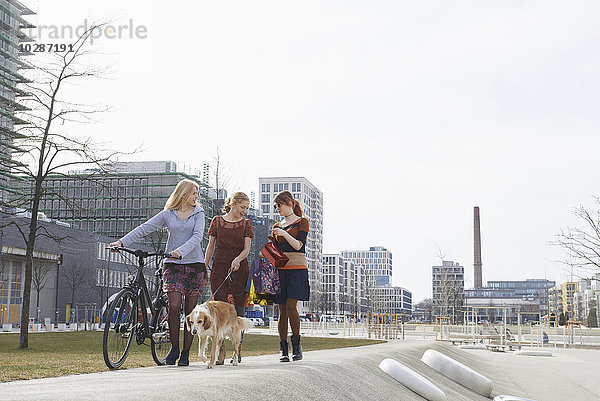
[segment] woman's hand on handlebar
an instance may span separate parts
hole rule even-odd
[[[118,241],[113,242],[108,245],[109,248],[122,247],[123,245],[123,244],[120,240],[116,240]]]
[[[182,256],[181,255],[178,250],[174,250],[170,252],[170,254],[173,258],[177,259],[181,259]]]

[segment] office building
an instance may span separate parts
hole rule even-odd
[[[378,286],[369,288],[373,312],[379,313],[402,314],[410,316],[412,312],[412,293],[408,290],[402,287],[387,285],[383,286]]]
[[[391,285],[392,281],[392,252],[381,246],[375,246],[368,249],[356,250],[345,250],[340,253],[345,260],[352,260],[355,264],[363,266],[365,269],[366,278],[368,286],[380,286]]]
[[[68,223],[74,228],[116,238],[120,238],[128,232],[162,210],[169,196],[179,181],[185,178],[197,182],[202,189],[204,184],[197,177],[174,171],[177,167],[171,162],[134,162],[130,163],[121,163],[112,172],[88,171],[77,172],[67,175],[48,176],[43,184],[47,195],[41,200],[39,211],[48,217]],[[143,244],[153,247],[166,243],[167,236],[166,231],[157,231],[143,239]],[[211,199],[199,198],[198,202],[202,205],[206,213],[207,227],[214,213]],[[22,191],[31,190],[28,182],[15,182]]]
[[[505,309],[508,323],[516,323],[520,313],[522,322],[529,321],[539,321],[540,317],[548,314],[549,306],[552,313],[552,289],[556,282],[543,279],[528,279],[523,281],[488,281],[485,287],[465,290],[465,304],[467,309],[477,311],[478,320],[499,321],[504,320],[504,311]]]
[[[309,272],[309,282],[311,290],[311,301],[298,303],[302,313],[316,312],[318,310],[317,301],[321,298],[322,268],[323,220],[323,195],[320,190],[304,177],[260,177],[259,182],[259,210],[261,215],[280,222],[281,217],[273,207],[273,201],[278,192],[285,190],[290,191],[295,199],[300,200],[305,216],[309,221],[309,232],[306,244],[306,254]]]
[[[33,54],[25,51],[21,51],[20,44],[34,41],[20,30],[34,27],[22,17],[35,14],[21,3],[15,0],[0,0],[0,134],[0,206],[9,206],[10,197],[21,194],[9,185],[9,179],[17,179],[14,173],[15,168],[23,165],[12,156],[25,151],[14,145],[15,139],[23,138],[24,134],[17,132],[15,126],[28,123],[14,114],[29,109],[19,103],[19,98],[30,95],[16,86],[17,84],[31,82],[21,74],[18,70],[32,68],[24,61],[23,57]]]

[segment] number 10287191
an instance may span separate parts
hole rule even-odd
[[[34,52],[32,53],[49,52],[54,52],[58,53],[67,52],[73,52],[74,48],[74,44],[68,44],[36,43],[27,43],[23,44],[19,44],[19,51],[27,53]]]

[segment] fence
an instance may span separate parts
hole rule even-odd
[[[388,340],[395,339],[414,339],[478,343],[494,343],[502,345],[509,345],[543,347],[577,347],[600,348],[600,328],[589,328],[578,325],[571,325],[559,327],[550,327],[542,325],[466,325],[407,323],[391,324],[345,321],[347,322],[301,322],[301,334],[309,336],[316,336],[354,338],[367,338]],[[275,335],[278,331],[277,321],[271,320],[269,326],[269,333]]]
[[[465,342],[476,343],[488,343],[509,346],[557,347],[572,348],[600,348],[600,329],[584,327],[578,322],[570,322],[565,326],[553,326],[546,324],[524,325],[507,325],[478,324],[456,325],[444,324],[436,326],[436,340],[447,341],[455,343]]]

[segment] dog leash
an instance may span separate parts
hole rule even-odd
[[[217,288],[214,292],[211,289],[211,300],[215,301],[214,300],[214,294],[218,292],[220,289],[230,277],[234,269],[230,268],[227,275],[221,284]]]

